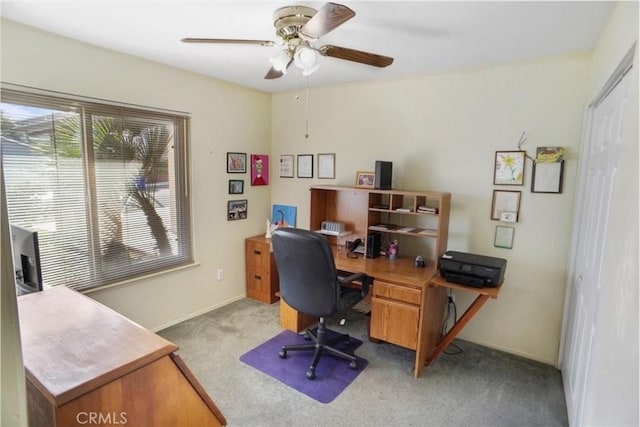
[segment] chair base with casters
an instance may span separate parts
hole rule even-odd
[[[349,367],[352,369],[357,369],[357,360],[356,356],[343,352],[332,346],[338,343],[351,341],[349,334],[342,334],[327,341],[326,332],[325,317],[320,317],[315,335],[311,329],[305,330],[305,338],[314,341],[314,343],[293,345],[283,345],[279,353],[280,358],[287,358],[287,351],[293,351],[314,350],[313,358],[309,369],[306,373],[307,379],[314,379],[317,365],[323,353],[330,354],[349,361]]]
[[[319,319],[316,331],[306,330],[305,337],[313,342],[306,344],[284,345],[278,354],[282,358],[286,358],[289,351],[314,350],[310,367],[306,374],[307,378],[314,379],[317,365],[323,355],[331,355],[347,360],[351,368],[357,369],[357,358],[333,347],[339,342],[349,340],[349,335],[343,335],[327,340],[326,318],[345,313],[366,296],[373,279],[363,273],[352,273],[337,270],[334,261],[332,248],[324,236],[307,230],[292,228],[279,228],[272,234],[272,244],[280,281],[280,294],[283,301],[297,311]]]

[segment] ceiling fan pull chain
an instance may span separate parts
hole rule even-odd
[[[305,120],[306,124],[305,133],[305,139],[309,139],[309,119],[308,121],[309,113],[309,92],[308,79],[308,75],[305,80],[306,84],[306,94],[305,99],[306,97],[305,104],[306,102],[305,109]]]

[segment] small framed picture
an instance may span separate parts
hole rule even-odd
[[[257,186],[268,185],[269,177],[269,156],[264,154],[251,154],[251,186]]]
[[[229,188],[228,193],[231,194],[243,194],[244,186],[244,180],[229,180]]]
[[[494,246],[499,248],[512,249],[513,245],[513,240],[515,227],[497,225],[496,228],[495,235]]]
[[[246,166],[247,154],[245,153],[231,152],[227,152],[227,173],[246,173]]]
[[[356,174],[355,187],[360,188],[374,188],[374,184],[375,172],[365,171],[358,171]]]
[[[533,162],[531,192],[534,193],[561,193],[562,191],[563,172],[564,166],[564,160],[556,162]]]
[[[335,179],[335,153],[318,153],[318,179]]]
[[[282,178],[294,178],[294,155],[286,154],[280,156],[280,162],[279,166],[280,174],[279,176]]]
[[[525,158],[526,151],[496,151],[495,155],[494,178],[494,185],[523,185]]]
[[[302,154],[297,156],[297,178],[313,178],[313,154]]]
[[[493,195],[491,217],[492,220],[501,220],[501,218],[509,217],[512,218],[515,216],[515,221],[508,221],[511,222],[517,222],[518,220],[520,201],[521,191],[494,190]]]
[[[244,200],[232,200],[228,201],[227,214],[228,212],[228,221],[243,219],[247,219],[248,207],[248,202],[245,198]]]

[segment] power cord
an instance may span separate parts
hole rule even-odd
[[[444,318],[441,334],[443,337],[447,332],[449,330],[448,323],[451,316],[451,309],[453,306],[453,324],[457,323],[457,308],[454,300],[452,296],[452,292],[450,289],[447,299],[447,303],[445,319]],[[454,343],[452,342],[443,352],[444,354],[451,355],[457,355],[462,353],[463,349]],[[447,351],[447,349],[454,347],[454,351]]]

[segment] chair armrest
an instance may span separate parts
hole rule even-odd
[[[348,284],[358,280],[361,284],[362,291],[361,292],[362,296],[366,296],[369,292],[369,288],[373,281],[373,278],[369,276],[364,273],[355,273],[345,277],[338,277],[338,282],[342,285]]]

